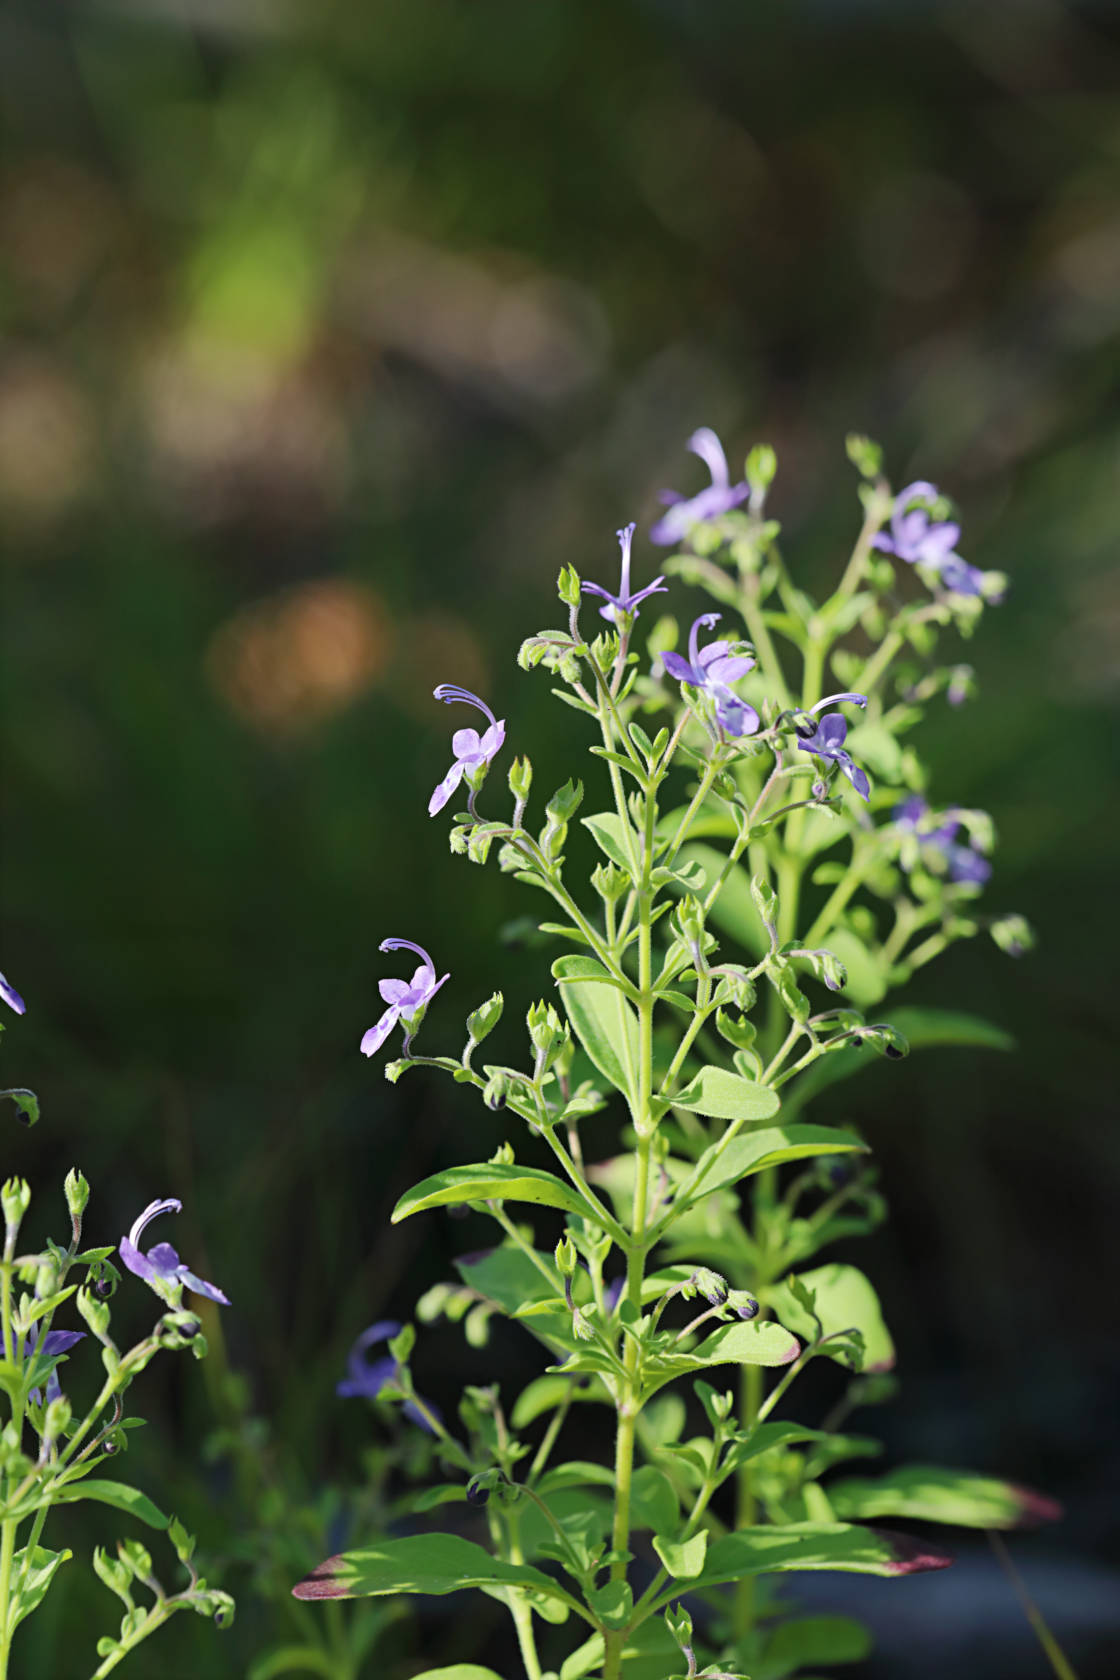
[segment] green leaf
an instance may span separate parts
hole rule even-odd
[[[87,1478],[75,1483],[52,1488],[49,1496],[51,1504],[72,1503],[89,1499],[111,1506],[134,1517],[155,1529],[166,1530],[170,1521],[146,1495],[131,1486],[113,1481]]]
[[[691,1591],[762,1574],[802,1571],[839,1571],[891,1577],[947,1567],[953,1561],[948,1555],[906,1536],[849,1524],[798,1523],[776,1527],[762,1526],[745,1528],[711,1542],[702,1574],[693,1580]]]
[[[627,848],[626,832],[617,813],[603,813],[580,818],[581,825],[586,827],[609,860],[625,870],[632,879],[631,855]]]
[[[646,1465],[635,1472],[632,1483],[631,1506],[632,1525],[635,1530],[667,1531],[678,1525],[680,1515],[678,1498],[668,1477],[654,1466]],[[614,1470],[609,1473],[610,1485],[614,1485]]]
[[[415,1677],[415,1680],[503,1680],[493,1670],[469,1663],[461,1663],[435,1670],[429,1670]]]
[[[755,1680],[784,1680],[810,1663],[832,1664],[863,1661],[870,1653],[873,1642],[867,1629],[851,1618],[836,1616],[815,1616],[783,1622],[766,1640],[761,1660],[753,1669]]]
[[[434,1534],[396,1538],[328,1558],[292,1589],[294,1597],[304,1600],[339,1599],[407,1593],[441,1596],[468,1588],[522,1586],[566,1601],[567,1595],[546,1574],[530,1566],[512,1564],[494,1558],[480,1546],[454,1535]]]
[[[333,1680],[337,1667],[334,1654],[313,1646],[288,1646],[268,1653],[254,1663],[248,1672],[247,1680],[274,1680],[278,1676],[293,1673],[312,1673],[323,1676],[325,1680]]]
[[[559,1376],[545,1376],[533,1380],[523,1391],[515,1403],[510,1421],[516,1431],[525,1428],[544,1413],[554,1410],[565,1401],[573,1387],[572,1379]],[[574,1401],[614,1404],[605,1389],[596,1383],[585,1389],[576,1388],[572,1397]]]
[[[19,1589],[13,1593],[11,1609],[11,1630],[36,1609],[42,1601],[59,1567],[73,1555],[69,1549],[56,1552],[37,1546],[32,1551],[26,1575]],[[14,1553],[12,1580],[19,1580],[27,1558],[27,1547]]]
[[[730,871],[708,914],[709,921],[757,956],[763,955],[770,947],[769,937],[763,926],[751,894],[749,878],[743,869],[736,867]],[[698,863],[713,882],[719,879],[726,865],[726,857],[713,848],[705,845],[692,843],[682,849],[678,860]]]
[[[700,1575],[704,1567],[709,1536],[707,1530],[702,1529],[690,1539],[682,1541],[655,1535],[652,1541],[653,1548],[668,1573],[675,1578],[693,1578]]]
[[[798,1341],[782,1325],[771,1320],[756,1320],[726,1324],[709,1336],[689,1357],[703,1365],[746,1364],[774,1367],[791,1363],[801,1351]]]
[[[586,979],[588,958],[577,954],[557,959],[552,971],[559,982],[562,999],[575,1033],[598,1071],[635,1106],[637,1101],[638,1023],[636,1014],[619,990]]]
[[[851,1133],[838,1129],[812,1125],[790,1125],[759,1130],[737,1136],[722,1149],[718,1142],[705,1151],[697,1163],[697,1181],[690,1195],[690,1201],[717,1189],[737,1183],[751,1174],[796,1160],[819,1156],[867,1151],[867,1145]]]
[[[390,1221],[395,1224],[416,1213],[433,1207],[491,1200],[511,1200],[553,1207],[582,1216],[590,1216],[591,1209],[577,1193],[547,1171],[510,1164],[489,1163],[448,1168],[424,1180],[402,1196],[393,1211]]]
[[[1031,1526],[1061,1517],[1061,1506],[1032,1490],[983,1475],[912,1464],[875,1479],[851,1478],[830,1485],[827,1491],[837,1515],[847,1518],[899,1517],[985,1529],[1008,1529]]]
[[[710,1066],[701,1069],[685,1088],[671,1099],[672,1105],[710,1117],[748,1121],[765,1120],[777,1112],[780,1105],[777,1093],[770,1088],[723,1069]]]
[[[859,1331],[864,1342],[862,1370],[870,1371],[891,1370],[895,1361],[894,1345],[882,1317],[877,1294],[867,1277],[855,1266],[834,1262],[797,1275],[797,1282],[815,1294],[815,1311],[826,1337],[851,1329]],[[770,1297],[773,1308],[782,1321],[806,1338],[813,1339],[815,1331],[812,1317],[798,1301],[789,1285],[784,1283],[773,1290]],[[827,1347],[822,1350],[846,1364],[849,1344],[838,1346],[834,1353]]]
[[[803,1442],[813,1442],[831,1439],[823,1432],[789,1422],[780,1421],[759,1423],[749,1432],[736,1437],[728,1447],[722,1468],[728,1472],[737,1469],[750,1460],[772,1449]]]

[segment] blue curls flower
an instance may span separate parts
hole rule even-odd
[[[390,1341],[400,1333],[402,1326],[396,1321],[378,1321],[361,1333],[352,1345],[347,1358],[347,1375],[335,1385],[337,1396],[378,1399],[384,1389],[396,1381],[398,1370],[397,1361],[389,1354],[373,1359],[366,1357],[371,1348]],[[431,1435],[436,1433],[424,1411],[410,1400],[406,1400],[402,1409],[405,1415]],[[425,1400],[427,1411],[438,1418],[437,1409]]]
[[[441,683],[433,692],[434,697],[447,703],[463,702],[474,706],[487,718],[489,726],[481,737],[476,729],[468,728],[456,731],[452,738],[453,764],[430,798],[428,809],[429,815],[435,815],[444,807],[465,776],[470,792],[468,804],[473,813],[473,798],[481,787],[491,762],[505,742],[505,720],[496,720],[490,708],[478,697],[458,685]]]
[[[895,808],[892,814],[896,826],[906,835],[913,836],[920,850],[931,861],[938,872],[945,873],[953,884],[984,885],[991,876],[992,868],[990,861],[974,847],[960,842],[957,838],[962,825],[951,808],[939,822],[932,818],[929,805],[921,795],[912,795]],[[904,869],[910,866],[904,854],[902,861]]]
[[[62,1330],[49,1330],[36,1341],[33,1336],[26,1337],[23,1346],[23,1358],[29,1360],[36,1355],[51,1358],[66,1354],[81,1340],[85,1338],[85,1332]],[[57,1369],[53,1369],[46,1380],[46,1403],[61,1397],[61,1389]],[[30,1397],[38,1403],[39,1391],[34,1389]]]
[[[731,655],[729,642],[723,640],[712,642],[700,650],[698,643],[699,628],[712,628],[721,620],[718,613],[706,613],[695,619],[690,630],[688,660],[673,652],[663,652],[660,659],[666,671],[677,680],[688,684],[709,694],[714,702],[717,721],[730,737],[738,738],[752,734],[758,729],[760,721],[757,711],[732,691],[729,685],[754,669],[754,659],[743,655]]]
[[[585,582],[581,585],[582,591],[601,597],[606,604],[599,609],[601,616],[618,627],[622,628],[622,620],[635,614],[641,602],[654,593],[667,591],[663,577],[659,576],[649,585],[637,592],[631,592],[631,546],[636,525],[632,522],[616,532],[621,551],[621,570],[619,590],[617,595],[594,583]]]
[[[934,519],[933,509],[941,497],[936,486],[926,481],[915,481],[900,491],[894,501],[889,532],[880,532],[874,539],[874,547],[908,563],[921,565],[931,571],[948,591],[965,596],[984,596],[985,574],[954,552],[962,530],[956,521]]]
[[[848,728],[847,722],[842,713],[832,711],[819,718],[811,734],[799,729],[799,749],[820,758],[836,763],[855,791],[866,800],[869,796],[870,784],[866,772],[854,762],[845,746]],[[826,706],[839,702],[849,702],[864,706],[868,703],[865,696],[847,692],[830,696],[813,706],[808,715],[811,719]]]
[[[740,505],[749,496],[749,487],[745,481],[732,486],[725,453],[718,437],[710,428],[701,427],[688,439],[687,448],[706,462],[711,478],[711,484],[691,498],[685,498],[675,491],[662,491],[661,499],[669,509],[651,529],[650,538],[655,544],[667,546],[679,543],[697,523],[714,518]]]
[[[128,1235],[121,1238],[118,1246],[121,1260],[132,1273],[145,1281],[168,1303],[177,1307],[179,1294],[184,1287],[219,1304],[230,1304],[226,1295],[216,1286],[199,1278],[182,1261],[169,1243],[158,1243],[145,1254],[138,1246],[143,1231],[152,1220],[166,1212],[181,1212],[182,1204],[177,1197],[153,1200],[135,1220]]]
[[[424,948],[406,939],[390,938],[383,941],[379,948],[382,952],[408,948],[423,959],[410,980],[387,979],[378,983],[381,996],[388,1007],[373,1027],[367,1030],[361,1041],[360,1052],[368,1057],[374,1055],[399,1020],[404,1028],[404,1051],[407,1055],[412,1039],[422,1020],[428,1004],[449,977],[447,973],[437,980],[434,963]]]
[[[26,1006],[22,997],[6,978],[0,973],[0,996],[15,1013],[22,1015],[26,1012]]]

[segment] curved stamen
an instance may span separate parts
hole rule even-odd
[[[699,659],[698,636],[701,627],[708,629],[712,628],[720,622],[722,614],[714,613],[705,613],[695,619],[690,630],[689,643],[689,661],[693,669],[694,673],[699,671]]]
[[[410,940],[397,938],[388,938],[381,942],[379,949],[384,952],[400,949],[410,949],[419,956],[434,976],[435,966],[427,951]]]
[[[633,535],[636,528],[635,521],[615,532],[620,545],[622,557],[619,599],[623,602],[628,601],[630,594],[630,581],[631,547]]]
[[[452,684],[442,684],[433,689],[433,697],[448,704],[458,702],[471,704],[486,716],[492,726],[496,723],[495,716],[486,703],[477,696],[458,685]]]
[[[814,715],[827,706],[840,702],[848,702],[857,704],[862,708],[866,707],[868,701],[866,696],[851,692],[843,692],[828,696],[815,704],[810,710],[810,715]]]
[[[175,1197],[153,1201],[145,1208],[134,1222],[129,1233],[129,1240],[135,1248],[139,1246],[139,1238],[146,1226],[159,1215],[168,1211],[180,1212],[182,1208],[181,1201]]]

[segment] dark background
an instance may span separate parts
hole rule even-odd
[[[558,566],[610,579],[618,523],[653,518],[657,487],[701,482],[681,443],[700,422],[721,430],[734,463],[759,438],[780,452],[773,504],[799,575],[822,587],[844,561],[857,518],[844,432],[881,437],[894,483],[932,477],[959,500],[967,559],[1011,574],[1011,593],[971,643],[981,698],[961,711],[936,706],[924,733],[937,799],[989,808],[1002,838],[989,904],[1030,914],[1041,944],[1018,964],[977,940],[922,974],[909,999],[974,1008],[1017,1035],[1017,1055],[931,1052],[840,1088],[823,1113],[857,1120],[876,1142],[894,1223],[850,1255],[877,1280],[900,1348],[901,1404],[876,1416],[892,1455],[986,1468],[1041,1487],[1067,1503],[1065,1527],[1013,1543],[1019,1566],[1086,1677],[1115,1672],[1115,1228],[1120,1159],[1113,1098],[1115,730],[1120,592],[1114,561],[1120,482],[1120,7],[1056,4],[531,0],[125,0],[77,5],[10,0],[0,17],[6,155],[0,185],[0,499],[5,527],[3,964],[30,1006],[6,1039],[6,1080],[37,1088],[45,1119],[30,1135],[4,1120],[3,1170],[29,1174],[39,1195],[28,1229],[61,1231],[60,1175],[75,1161],[92,1181],[91,1238],[113,1241],[152,1196],[180,1194],[186,1212],[161,1234],[232,1296],[210,1362],[157,1364],[134,1392],[155,1421],[128,1466],[221,1557],[238,1512],[227,1483],[198,1462],[229,1358],[282,1443],[281,1477],[351,1480],[376,1423],[332,1389],[356,1330],[409,1303],[484,1231],[431,1216],[390,1231],[386,1216],[399,1191],[437,1165],[490,1153],[505,1130],[457,1089],[416,1074],[394,1089],[356,1051],[377,1012],[381,937],[417,938],[452,975],[426,1029],[429,1049],[457,1049],[462,1015],[500,983],[512,1022],[547,982],[543,953],[496,943],[498,926],[538,909],[511,881],[447,856],[445,822],[424,815],[455,719],[429,699],[438,680],[483,690],[548,789],[571,770],[582,726],[513,664],[518,638],[554,620]],[[824,1577],[806,1597],[860,1607],[881,1634],[873,1676],[1043,1676],[1047,1666],[986,1552],[966,1539],[957,1571],[895,1586]],[[254,1597],[244,1565],[225,1564],[241,1617],[228,1637],[179,1624],[136,1660],[136,1673],[243,1675],[285,1614]],[[24,1651],[33,1673],[81,1676],[114,1602],[65,1570]],[[422,1337],[416,1372],[446,1402],[488,1366],[448,1329]],[[108,1515],[65,1531],[80,1552],[114,1529]],[[453,1599],[430,1618],[463,1629],[476,1611]],[[501,1344],[529,1373],[528,1342]],[[654,561],[639,533],[639,582]]]

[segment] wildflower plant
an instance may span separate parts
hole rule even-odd
[[[95,1573],[124,1606],[118,1633],[104,1635],[89,1659],[93,1680],[109,1674],[177,1612],[188,1609],[227,1627],[234,1617],[230,1595],[208,1585],[192,1560],[196,1541],[176,1518],[165,1515],[142,1491],[119,1479],[117,1463],[142,1418],[126,1414],[125,1399],[139,1374],[162,1352],[188,1349],[199,1359],[208,1351],[200,1319],[184,1299],[185,1290],[224,1303],[224,1293],[195,1276],[166,1241],[141,1252],[139,1243],[150,1220],[182,1206],[175,1198],[151,1203],[119,1243],[119,1259],[156,1294],[162,1309],[150,1331],[123,1351],[112,1335],[113,1300],[123,1276],[110,1258],[118,1245],[83,1246],[90,1185],[74,1168],[63,1185],[70,1229],[65,1243],[48,1240],[42,1249],[21,1248],[21,1234],[32,1197],[27,1180],[10,1176],[0,1189],[5,1241],[0,1262],[0,1506],[0,1680],[7,1680],[19,1625],[41,1606],[60,1568],[74,1555],[54,1537],[45,1545],[47,1525],[63,1508],[83,1500],[105,1505],[166,1536],[188,1583],[170,1592],[157,1577],[151,1554],[136,1538],[122,1539],[113,1556],[98,1546],[91,1559]],[[38,1118],[38,1103],[28,1091],[10,1091],[28,1124]],[[5,983],[3,997],[22,1014],[22,999]],[[56,1323],[75,1310],[82,1329]],[[89,1356],[95,1347],[100,1351],[100,1379],[90,1384],[99,1362]],[[76,1396],[93,1388],[93,1398],[82,1402]]]
[[[499,1315],[536,1341],[543,1367],[520,1394],[470,1387],[447,1422],[413,1387],[414,1326],[374,1326],[357,1345],[341,1392],[396,1399],[429,1434],[446,1481],[415,1496],[408,1529],[329,1558],[293,1589],[304,1601],[483,1590],[509,1610],[527,1678],[781,1677],[864,1656],[868,1636],[849,1619],[800,1615],[781,1577],[820,1569],[895,1578],[948,1565],[944,1550],[890,1526],[915,1519],[998,1530],[1057,1515],[1043,1497],[973,1472],[914,1464],[853,1476],[848,1464],[877,1454],[876,1441],[846,1432],[851,1413],[890,1398],[895,1350],[871,1280],[830,1248],[872,1230],[886,1215],[868,1145],[859,1132],[806,1119],[810,1099],[867,1061],[944,1043],[1007,1047],[999,1030],[957,1012],[885,1008],[885,999],[951,944],[986,931],[1012,955],[1031,942],[1025,921],[981,908],[994,832],[984,813],[936,804],[912,737],[928,705],[966,697],[972,672],[937,655],[942,634],[969,636],[1005,581],[959,561],[959,530],[930,484],[892,494],[870,441],[849,439],[863,515],[852,553],[826,600],[814,601],[790,576],[766,505],[776,458],[760,446],[735,486],[714,433],[691,439],[713,480],[697,497],[674,496],[652,539],[675,547],[662,572],[719,607],[677,620],[659,618],[642,655],[636,625],[653,587],[633,592],[628,527],[618,595],[564,568],[558,584],[568,623],[525,640],[519,664],[549,673],[559,702],[578,715],[607,805],[586,810],[584,782],[573,775],[530,820],[532,769],[522,753],[508,771],[512,813],[480,810],[493,752],[464,742],[470,803],[452,817],[451,852],[480,867],[491,860],[548,906],[540,935],[556,944],[548,995],[528,1011],[525,1063],[475,1065],[504,1008],[498,991],[470,1015],[461,1056],[420,1054],[413,1037],[436,986],[428,953],[408,995],[382,994],[406,1027],[405,1055],[385,1068],[392,1082],[414,1066],[442,1069],[508,1118],[511,1130],[495,1156],[440,1171],[401,1196],[393,1221],[466,1204],[494,1221],[496,1246],[460,1258],[456,1278],[420,1302],[420,1321],[460,1321],[476,1346]],[[823,1361],[827,1404],[804,1422],[791,1411],[802,1372]],[[578,886],[566,857],[577,820],[596,848],[590,875]],[[608,631],[581,622],[584,591],[604,597]],[[595,1412],[609,1427],[610,1453],[591,1458]],[[426,1514],[442,1505],[455,1515],[437,1532]]]

